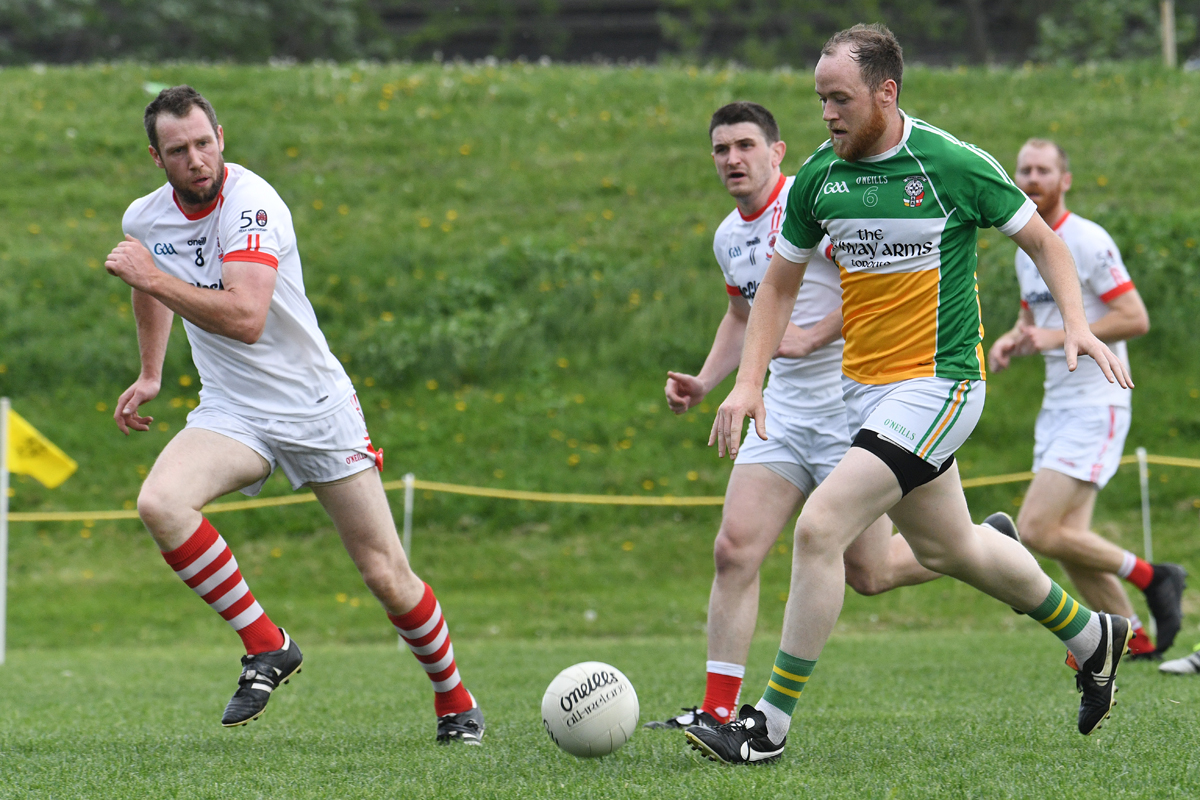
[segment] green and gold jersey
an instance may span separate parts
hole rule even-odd
[[[827,140],[800,169],[789,196],[786,217],[775,250],[792,262],[805,263],[826,232],[830,236],[843,290],[844,375],[860,383],[881,384],[917,377],[942,377],[961,381],[985,378],[976,270],[977,229],[995,227],[1008,236],[1021,230],[1037,209],[990,154],[918,119],[905,115],[902,142],[882,154],[847,163],[836,155]]]

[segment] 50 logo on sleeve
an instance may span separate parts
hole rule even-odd
[[[248,210],[241,211],[240,218],[241,222],[240,229],[244,230],[253,225],[259,228],[265,227],[268,221],[268,215],[265,210],[260,209],[255,212]]]

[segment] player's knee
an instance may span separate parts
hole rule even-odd
[[[865,596],[873,596],[881,594],[890,588],[886,579],[875,571],[868,568],[864,565],[853,561],[845,561],[845,581],[857,594]]]
[[[137,511],[145,526],[152,532],[164,529],[170,526],[171,522],[178,514],[178,503],[173,501],[170,493],[155,485],[148,482],[142,486],[137,499]]]
[[[1017,526],[1020,533],[1022,543],[1030,549],[1043,554],[1050,555],[1054,551],[1057,538],[1056,533],[1059,526],[1044,516],[1037,514],[1022,514],[1018,519]]]
[[[794,535],[794,546],[796,553],[813,555],[829,553],[835,549],[838,536],[838,532],[835,520],[828,515],[817,513],[802,513],[797,522]],[[836,554],[841,558],[841,551]]]
[[[725,574],[749,569],[756,570],[759,565],[755,563],[750,549],[746,544],[746,538],[738,535],[724,524],[714,542],[714,564],[718,574]]]

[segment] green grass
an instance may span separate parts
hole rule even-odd
[[[600,640],[575,638],[460,642],[456,647],[461,669],[488,716],[484,747],[444,749],[434,744],[430,693],[424,676],[394,644],[307,647],[304,671],[276,694],[264,718],[244,729],[222,730],[217,721],[236,677],[236,652],[230,647],[81,648],[69,651],[22,651],[4,669],[6,690],[0,697],[0,795],[8,797],[304,798],[413,797],[582,798],[641,797],[991,798],[1106,797],[1190,798],[1200,787],[1195,719],[1200,699],[1200,682],[1158,675],[1153,665],[1132,662],[1121,669],[1121,701],[1104,729],[1086,739],[1075,732],[1077,696],[1057,642],[1028,621],[1009,634],[899,633],[838,637],[830,643],[798,710],[787,753],[777,766],[731,769],[702,760],[685,747],[680,733],[640,731],[616,755],[583,761],[558,751],[541,730],[540,693],[559,669],[581,660],[607,660],[625,671],[638,691],[643,720],[667,716],[702,693],[703,640],[698,637]],[[775,642],[761,638],[755,645],[745,694],[753,701],[764,682]]]

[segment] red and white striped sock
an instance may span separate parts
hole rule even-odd
[[[248,655],[281,649],[284,642],[282,633],[271,621],[254,597],[240,572],[237,562],[225,541],[207,519],[203,519],[199,527],[184,544],[172,551],[163,553],[163,557],[179,578],[225,619],[241,637]]]
[[[417,606],[405,614],[388,616],[397,631],[407,644],[422,667],[428,674],[435,692],[435,712],[437,716],[464,712],[475,706],[473,698],[463,685],[456,665],[448,627],[432,589],[425,583],[425,591]]]

